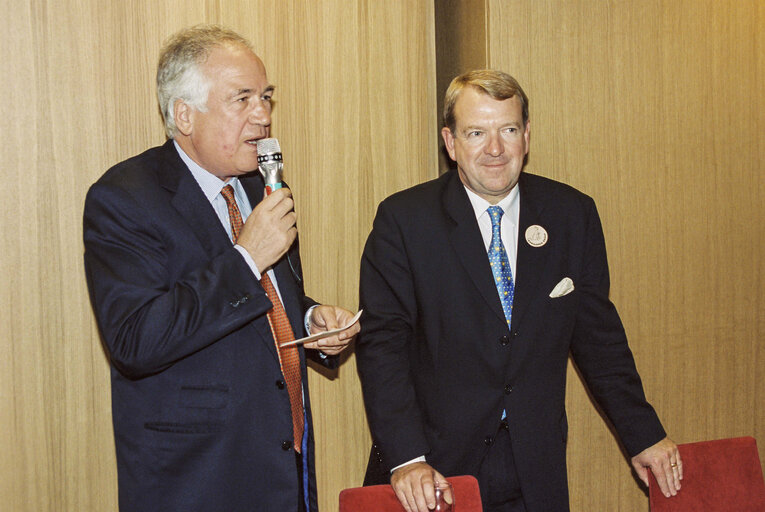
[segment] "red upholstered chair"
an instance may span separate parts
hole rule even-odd
[[[404,510],[390,485],[377,485],[373,486],[344,489],[339,496],[339,512],[400,512]],[[455,500],[455,512],[482,512],[482,507],[478,483],[474,476],[462,476],[450,477],[446,479],[452,484]]]
[[[676,496],[669,498],[664,497],[650,471],[649,476],[650,511],[655,512],[765,512],[765,483],[755,440],[751,437],[735,438],[678,445],[683,465],[683,479],[681,483],[681,489]]]

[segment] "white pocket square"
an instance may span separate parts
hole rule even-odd
[[[556,298],[564,296],[574,291],[574,286],[573,282],[569,277],[565,277],[556,285],[549,295],[552,298]]]

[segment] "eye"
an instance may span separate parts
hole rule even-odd
[[[473,130],[466,133],[466,138],[471,139],[473,139],[478,137],[482,135],[482,132],[479,130]]]

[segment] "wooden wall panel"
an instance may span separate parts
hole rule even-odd
[[[30,0],[24,2],[2,0],[0,48],[6,57],[0,97],[0,125],[5,141],[0,147],[0,229],[0,428],[5,434],[0,441],[0,509],[17,511],[116,510],[116,473],[111,422],[108,367],[93,320],[82,270],[81,214],[86,189],[111,165],[165,140],[155,100],[154,74],[161,41],[178,28],[202,22],[226,23],[252,40],[267,66],[270,80],[278,86],[273,134],[281,139],[287,164],[285,172],[295,192],[308,291],[319,300],[357,308],[358,259],[378,201],[394,191],[436,175],[435,76],[432,3],[323,0],[319,1],[167,1]],[[335,510],[339,489],[360,484],[370,442],[352,356],[335,376],[310,375],[319,450],[317,456],[322,510]]]
[[[756,0],[734,2],[650,0],[635,2],[488,0],[488,64],[516,75],[531,99],[531,145],[528,170],[572,184],[596,198],[604,225],[612,276],[612,298],[620,310],[649,398],[677,443],[745,435],[756,436],[765,462],[765,303],[763,299],[765,238],[762,206],[765,202],[764,162],[765,94],[762,84],[765,56],[765,4]],[[572,370],[569,375],[568,407],[570,424],[569,463],[572,510],[647,510],[647,499],[632,477],[615,441]]]

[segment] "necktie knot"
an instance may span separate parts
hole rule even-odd
[[[504,213],[503,209],[498,206],[491,206],[486,210],[489,214],[491,221],[493,229],[497,229],[501,223],[501,219]]]
[[[235,200],[233,187],[230,185],[225,185],[221,190],[221,194],[224,198],[226,200],[227,204],[234,203],[235,205],[236,201]]]

